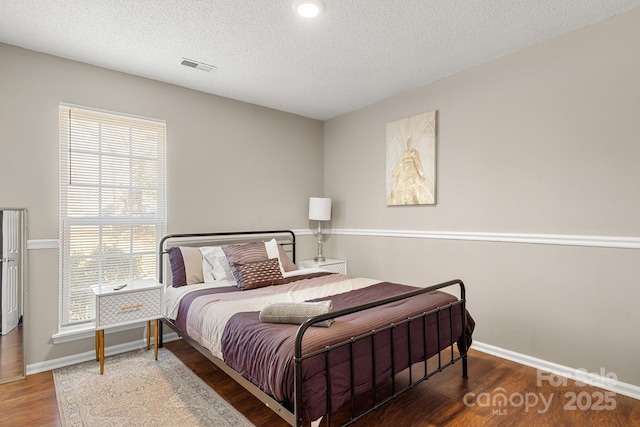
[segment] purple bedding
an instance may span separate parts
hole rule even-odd
[[[225,363],[273,397],[291,407],[294,397],[294,364],[293,359],[295,335],[299,325],[260,323],[258,311],[235,313],[227,323],[222,338],[222,351]],[[373,345],[370,337],[356,342],[354,346],[354,374],[355,394],[359,395],[370,389],[373,382],[372,374],[373,370],[370,353],[372,348],[376,350],[375,383],[391,378],[391,372],[400,372],[412,364],[425,359],[425,334],[422,319],[394,329],[393,336],[394,345],[393,370],[391,364],[391,333],[387,330],[376,335]],[[436,291],[338,318],[330,328],[311,327],[307,330],[303,342],[303,351],[307,353],[344,340],[456,301],[456,297],[444,292]],[[349,360],[349,347],[345,346],[332,351],[330,355],[331,407],[326,406],[326,371],[324,354],[303,361],[303,408],[308,419],[314,420],[337,409],[350,398],[351,390],[350,376],[352,364]],[[436,313],[427,317],[426,346],[426,359],[452,344],[458,342],[462,336],[462,322],[460,305],[440,311],[440,335],[438,340]],[[320,299],[332,299],[334,311],[408,292],[417,288],[385,282],[360,289]],[[176,325],[185,331],[185,313],[192,301],[200,295],[216,292],[236,292],[234,287],[197,291],[182,298]],[[467,342],[470,346],[474,322],[467,312]],[[407,338],[411,341],[411,355],[408,354]],[[453,320],[454,330],[450,332],[450,315]]]

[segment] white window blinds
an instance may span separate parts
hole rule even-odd
[[[164,122],[62,105],[59,109],[60,178],[60,325],[64,326],[92,320],[95,316],[94,295],[90,286],[156,277],[157,261],[157,243],[165,233],[166,164],[165,153],[166,126]]]

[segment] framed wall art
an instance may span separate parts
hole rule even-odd
[[[417,205],[435,205],[436,201],[436,110],[388,123],[386,127],[386,201],[388,206]]]

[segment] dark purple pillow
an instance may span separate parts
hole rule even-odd
[[[182,253],[179,247],[172,247],[167,250],[171,267],[172,275],[172,287],[179,287],[187,285],[185,264],[183,258]]]

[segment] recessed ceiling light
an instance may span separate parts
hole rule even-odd
[[[295,0],[293,3],[293,10],[299,15],[306,18],[311,18],[315,17],[321,13],[324,9],[324,4],[319,0]]]

